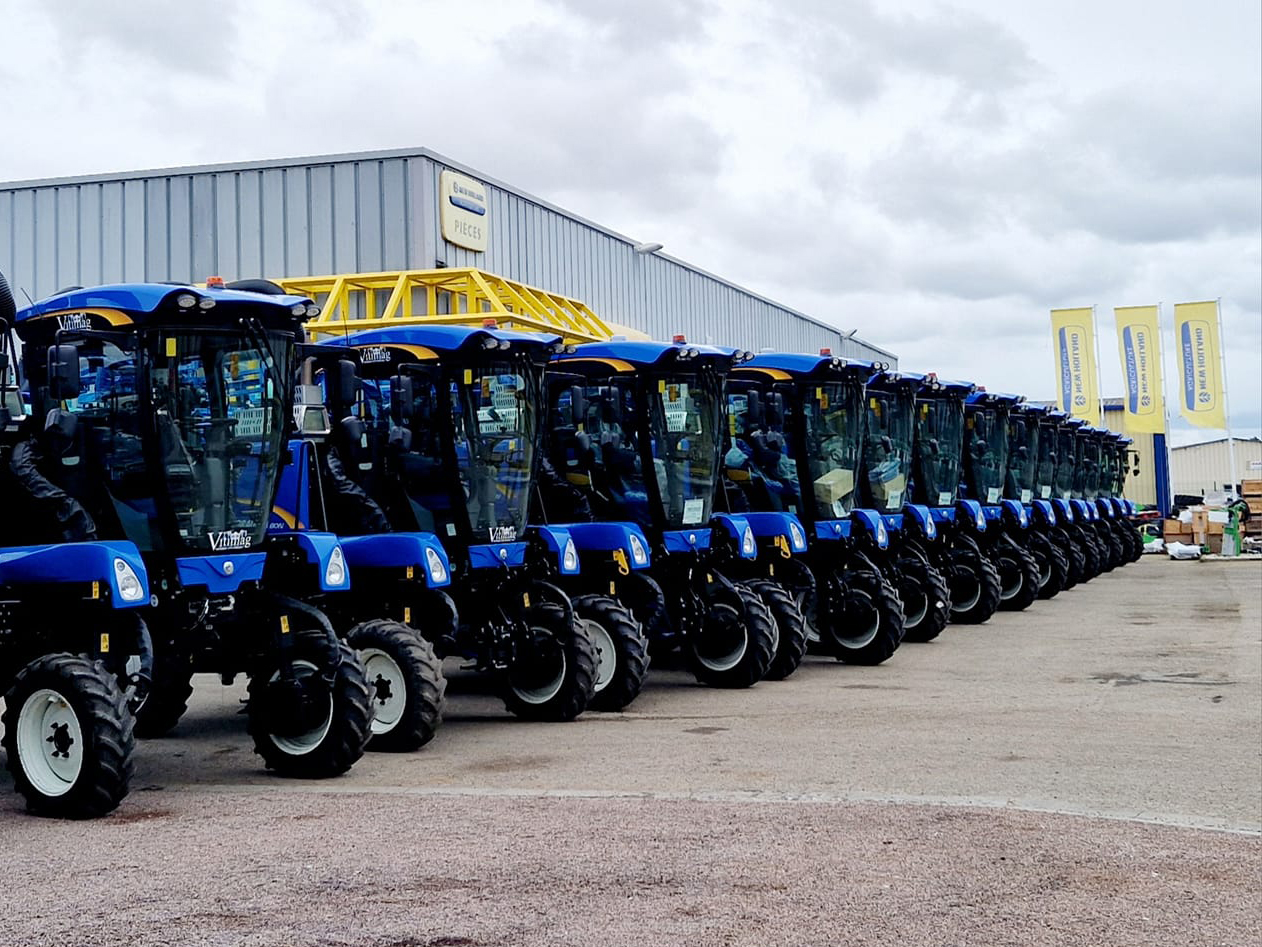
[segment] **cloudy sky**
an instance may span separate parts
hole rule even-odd
[[[1064,0],[1026,4],[986,0],[775,0],[464,0],[460,4],[398,0],[56,0],[0,0],[6,26],[0,34],[0,180],[423,145],[633,237],[665,244],[667,252],[898,352],[904,365],[1049,399],[1054,392],[1048,309],[1098,305],[1105,394],[1121,394],[1112,308],[1161,302],[1168,326],[1174,302],[1222,298],[1233,422],[1239,433],[1259,433],[1262,417],[1262,20],[1258,0]]]

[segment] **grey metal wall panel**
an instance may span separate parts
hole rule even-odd
[[[832,328],[662,254],[635,254],[633,241],[426,150],[411,150],[0,185],[0,270],[37,298],[68,284],[120,280],[307,275],[414,268],[475,266],[582,300],[604,318],[663,338],[675,334],[753,349],[772,347],[811,351],[827,345],[838,354],[892,361],[891,356],[857,339],[844,339]],[[439,175],[448,167],[481,180],[487,187],[490,233],[487,251],[480,255],[442,240],[438,199]]]

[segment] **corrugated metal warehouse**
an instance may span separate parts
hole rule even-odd
[[[601,317],[663,339],[682,332],[695,341],[811,352],[827,345],[836,354],[898,363],[893,355],[827,325],[641,244],[425,149],[418,149],[114,174],[0,184],[0,269],[15,287],[38,299],[65,286],[119,281],[232,279],[260,276],[275,278],[442,267],[473,267],[583,301]]]
[[[1170,452],[1171,478],[1174,494],[1202,496],[1209,492],[1228,490],[1228,481],[1231,469],[1230,451],[1226,437],[1196,444],[1172,448]],[[1236,438],[1234,442],[1235,468],[1234,486],[1229,489],[1237,491],[1243,479],[1262,479],[1262,438],[1254,436],[1247,438]]]

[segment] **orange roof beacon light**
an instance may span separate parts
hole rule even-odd
[[[225,284],[223,278],[220,276],[211,276],[206,279],[206,287],[209,289],[223,289]]]
[[[681,345],[686,343],[686,338],[684,334],[675,334],[672,339],[673,344]]]

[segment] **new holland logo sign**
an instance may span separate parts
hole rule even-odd
[[[444,240],[461,247],[483,253],[487,247],[489,235],[489,221],[487,187],[477,180],[445,169],[440,175],[439,189],[441,230]]]
[[[1099,425],[1099,401],[1096,387],[1098,378],[1095,360],[1093,312],[1091,308],[1052,310],[1052,317],[1060,407],[1071,416]]]
[[[1220,365],[1217,304],[1213,302],[1179,304],[1175,305],[1175,330],[1179,348],[1181,375],[1180,412],[1185,419],[1198,426],[1221,429],[1226,428],[1226,422]]]
[[[1131,432],[1160,433],[1165,430],[1165,411],[1162,390],[1161,357],[1158,308],[1154,306],[1120,307],[1115,309],[1120,361],[1126,386],[1125,419],[1126,429]]]

